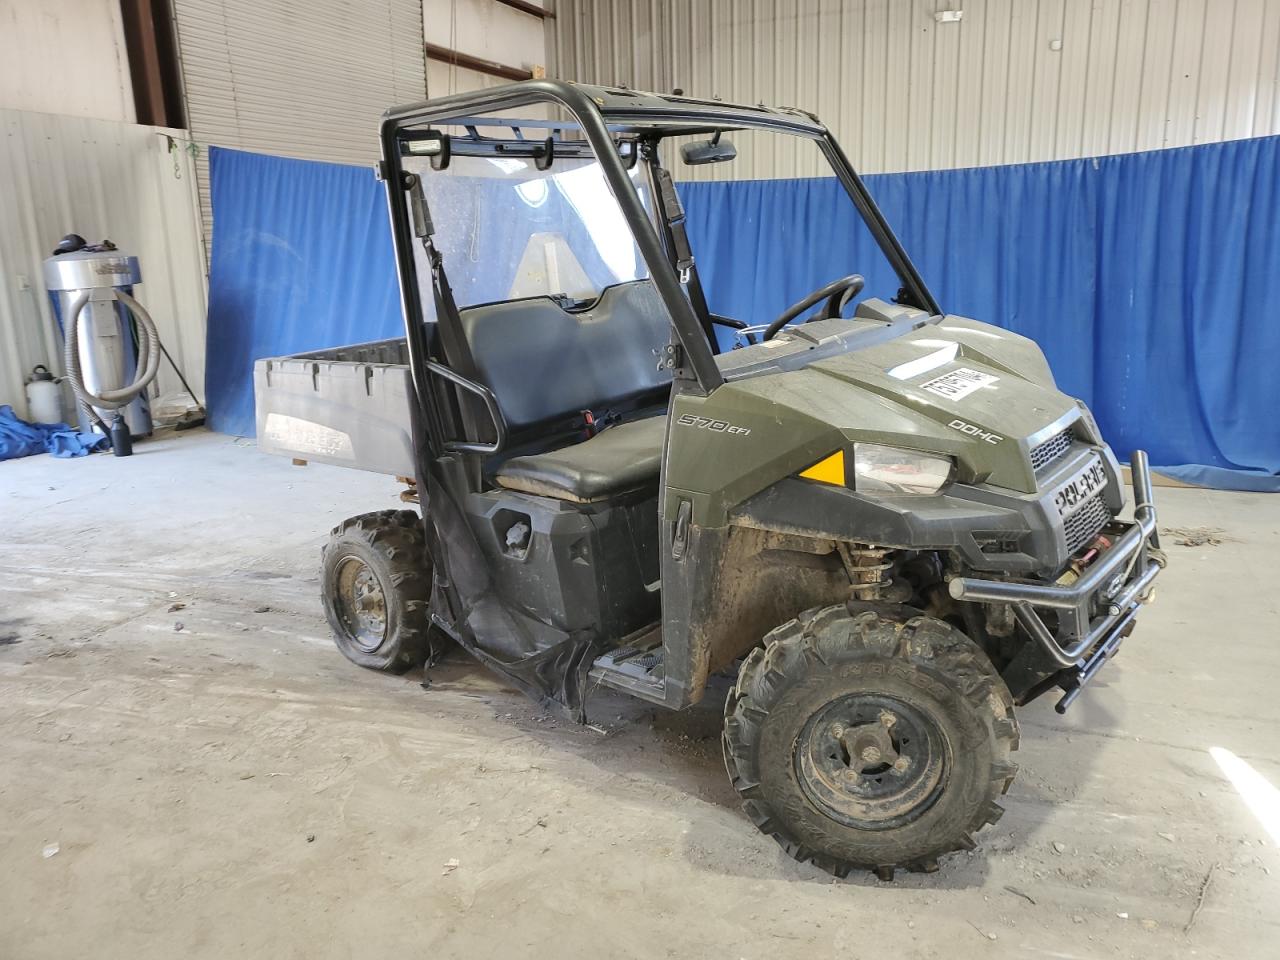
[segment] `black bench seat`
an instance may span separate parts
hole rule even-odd
[[[494,475],[497,483],[504,488],[559,499],[585,503],[605,499],[628,490],[656,484],[659,477],[666,424],[666,416],[655,416],[644,419],[614,425],[585,441],[545,453],[515,457],[505,462]]]
[[[671,334],[668,314],[650,281],[644,279],[608,286],[591,305],[570,310],[552,297],[533,297],[467,307],[458,314],[479,379],[494,392],[509,430],[524,450],[564,443],[564,424],[588,410],[601,419],[620,413],[637,417],[606,428],[588,440],[511,458],[498,466],[493,478],[503,488],[577,502],[592,502],[625,491],[658,483],[667,417],[655,413],[664,408],[672,373],[661,360]]]

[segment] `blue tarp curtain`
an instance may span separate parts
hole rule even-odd
[[[211,186],[215,225],[211,251],[206,366],[206,401],[209,426],[222,432],[251,437],[255,432],[252,369],[255,359],[404,335],[384,194],[369,168],[286,159],[211,147]]]
[[[1280,302],[1280,138],[1273,137],[1097,159],[868,177],[867,184],[945,310],[1006,326],[1037,339],[1049,357],[1061,388],[1088,401],[1120,457],[1141,445],[1167,473],[1210,486],[1280,491],[1280,429],[1274,420],[1280,397],[1280,326],[1270,305]],[[401,326],[383,194],[370,173],[359,168],[281,159],[214,148],[211,154],[215,230],[211,267],[207,373],[210,420],[215,429],[245,435],[253,432],[252,361],[263,357],[397,335]],[[753,321],[770,318],[813,287],[849,272],[868,273],[868,291],[884,295],[893,286],[863,230],[843,216],[838,183],[825,179],[681,184],[699,268],[714,310]]]

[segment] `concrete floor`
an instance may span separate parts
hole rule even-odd
[[[350,514],[396,505],[389,479],[263,457],[249,442],[195,432],[139,445],[132,460],[29,458],[0,468],[0,957],[724,957],[1279,957],[1280,823],[1280,646],[1276,641],[1280,498],[1183,489],[1158,491],[1163,527],[1219,529],[1221,543],[1168,547],[1173,562],[1134,639],[1065,719],[1045,700],[1022,711],[1021,769],[1000,824],[981,833],[979,850],[947,859],[938,875],[906,875],[888,886],[863,875],[842,882],[785,858],[739,811],[718,755],[720,690],[700,710],[673,716],[607,693],[595,701],[596,730],[558,722],[463,658],[433,672],[432,686],[355,669],[332,648],[317,599],[317,555],[328,528]],[[1208,751],[1217,746],[1241,758],[1235,787]]]

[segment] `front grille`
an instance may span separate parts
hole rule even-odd
[[[1090,499],[1074,513],[1064,521],[1066,543],[1068,554],[1074,554],[1093,539],[1106,523],[1113,518],[1100,493]]]
[[[1066,454],[1070,447],[1072,438],[1070,430],[1064,430],[1033,448],[1030,454],[1033,470],[1037,473]]]

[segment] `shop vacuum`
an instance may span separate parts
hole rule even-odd
[[[74,233],[64,238],[44,264],[44,279],[63,338],[65,379],[76,394],[80,430],[87,433],[96,429],[108,437],[115,456],[130,456],[134,440],[150,436],[153,428],[147,389],[158,373],[161,355],[170,362],[187,392],[199,403],[182,373],[163,346],[151,317],[133,295],[133,286],[142,281],[138,258],[122,253],[109,241],[91,245]],[[203,417],[180,424],[179,429],[203,423]]]

